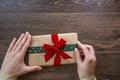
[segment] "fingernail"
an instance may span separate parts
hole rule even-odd
[[[26,34],[29,34],[29,32],[26,32]]]
[[[75,52],[77,52],[77,48],[75,48]]]
[[[77,41],[77,43],[80,43],[80,41]]]
[[[16,38],[13,38],[13,40],[16,40]]]
[[[30,33],[28,37],[31,37]]]
[[[43,68],[39,67],[38,70],[41,70]]]
[[[21,35],[23,36],[25,34],[22,33]]]

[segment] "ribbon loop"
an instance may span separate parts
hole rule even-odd
[[[58,43],[58,35],[57,34],[53,34],[51,35],[52,39],[52,43],[53,42],[56,47]]]
[[[67,44],[65,43],[67,42],[63,39],[59,39],[61,40],[59,41],[57,47],[60,48],[65,47],[63,45]]]

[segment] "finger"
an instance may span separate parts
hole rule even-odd
[[[16,49],[17,51],[21,51],[22,48],[26,42],[27,38],[29,34],[27,31],[24,37],[20,43],[19,44],[17,48]]]
[[[95,57],[95,52],[93,46],[85,44],[85,45],[88,49],[91,56]]]
[[[81,58],[79,50],[76,48],[75,49],[75,53],[76,59],[78,66],[81,62],[82,64],[82,58]]]
[[[84,56],[82,49],[79,49],[80,55],[83,56]]]
[[[95,52],[93,46],[89,45],[84,45],[88,48],[90,55],[91,58],[90,58],[92,62],[93,60],[96,64],[97,61],[96,60]]]
[[[21,41],[24,37],[24,34],[21,34],[21,35],[15,44],[12,50],[15,50],[18,46]]]
[[[82,49],[83,53],[85,56],[86,59],[89,55],[89,52],[87,48],[81,43],[78,41],[77,42],[78,48],[81,49]]]
[[[42,67],[38,66],[25,66],[21,72],[15,75],[18,76],[31,72],[39,70],[42,70]]]
[[[13,38],[13,39],[7,51],[8,52],[10,52],[15,44],[16,40],[16,38]]]
[[[31,72],[41,70],[42,70],[42,67],[38,66],[30,66],[26,68],[28,69],[26,71],[28,72],[26,73]]]
[[[30,44],[31,40],[31,35],[29,35],[26,42],[23,46],[21,50],[21,51],[23,54],[22,53],[23,57],[23,59],[25,55]]]

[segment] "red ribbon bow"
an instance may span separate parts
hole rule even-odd
[[[55,44],[52,46],[48,44],[44,44],[44,47],[43,47],[45,51],[46,51],[48,52],[44,55],[45,59],[45,61],[46,63],[49,59],[50,61],[50,57],[51,59],[56,52],[56,54],[54,60],[54,64],[55,66],[59,66],[61,61],[61,60],[60,56],[61,57],[64,59],[68,59],[72,58],[72,57],[68,55],[63,51],[61,50],[62,46],[63,48],[66,43],[67,42],[63,39],[60,39],[60,41],[58,41],[58,34],[53,34],[51,35],[52,39],[52,42]]]

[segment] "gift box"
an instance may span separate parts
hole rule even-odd
[[[48,66],[57,66],[65,64],[71,64],[76,63],[76,60],[74,54],[74,49],[77,48],[77,44],[76,43],[78,39],[78,37],[77,33],[66,33],[62,34],[56,34],[44,35],[32,36],[32,41],[28,49],[28,53],[29,55],[28,59],[28,63],[31,67],[33,65]]]

